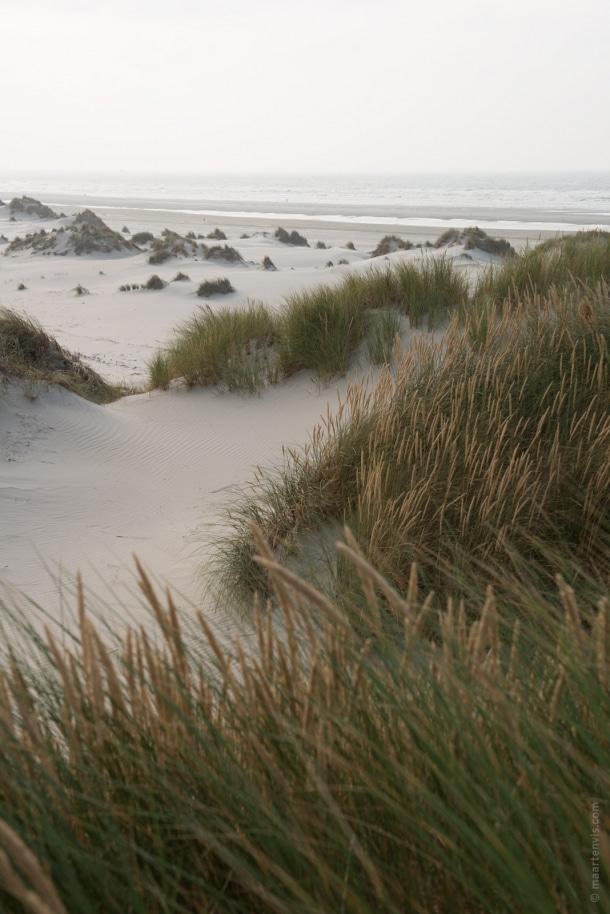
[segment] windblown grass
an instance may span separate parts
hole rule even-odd
[[[164,288],[166,284],[157,274],[152,274],[142,288],[149,290],[160,290]]]
[[[204,256],[204,260],[221,261],[231,263],[243,263],[243,257],[236,249],[226,244],[224,246],[218,245],[210,247],[205,249]]]
[[[322,285],[315,290],[294,293],[287,298],[283,315],[280,351],[280,363],[283,376],[289,376],[303,369],[312,370],[323,382],[334,376],[345,374],[356,351],[366,332],[366,316],[361,304],[344,286],[337,288]]]
[[[227,241],[227,236],[222,230],[217,227],[214,230],[207,234],[207,239],[219,240],[219,241],[223,240]]]
[[[143,245],[154,241],[154,236],[151,232],[147,231],[141,231],[143,232],[138,232],[132,235],[132,242],[138,245]]]
[[[15,617],[26,643],[20,652],[8,641],[0,681],[0,908],[16,914],[156,914],[298,912],[305,914],[434,912],[576,914],[596,891],[598,911],[610,909],[610,848],[607,802],[610,791],[610,289],[603,281],[589,287],[574,273],[567,286],[476,310],[461,325],[457,317],[441,345],[420,341],[370,388],[354,384],[336,416],[329,415],[303,450],[287,451],[280,471],[259,474],[250,496],[233,507],[233,534],[222,548],[226,600],[258,591],[271,599],[250,605],[255,641],[219,644],[203,614],[179,610],[168,593],[164,604],[140,568],[140,586],[157,628],[130,632],[112,653],[86,613],[82,587],[78,587],[78,631],[59,642],[48,631],[42,640]],[[200,310],[157,364],[159,375],[230,385],[230,366],[258,365],[255,352],[279,353],[278,318],[253,303],[244,312]],[[278,561],[321,523],[350,524],[331,569],[331,594],[321,592]],[[372,281],[368,300],[352,294],[344,311],[370,327],[392,307],[404,316],[391,276]],[[311,297],[325,320],[324,295]],[[599,884],[593,884],[592,861],[599,867]]]
[[[553,287],[557,289],[573,289],[579,286],[595,286],[599,281],[610,281],[610,232],[585,231],[544,242],[536,247],[527,249],[521,256],[503,261],[501,266],[491,266],[479,282],[474,297],[475,305],[500,303],[509,300],[517,303],[524,295],[537,294],[546,295]]]
[[[296,246],[305,246],[309,247],[309,243],[305,237],[301,235],[295,230],[289,232],[281,227],[278,227],[274,233],[274,237],[284,244]]]
[[[374,258],[375,257],[384,256],[399,250],[409,250],[414,246],[410,241],[406,241],[398,236],[393,234],[384,236],[373,251],[370,256]]]
[[[369,559],[402,591],[407,586],[412,562],[418,563],[426,587],[442,595],[478,599],[481,573],[504,593],[512,576],[548,587],[548,550],[552,547],[555,562],[576,560],[591,578],[600,583],[610,571],[606,561],[610,530],[610,293],[607,286],[575,295],[539,297],[473,318],[462,327],[457,320],[441,344],[420,340],[371,391],[363,383],[352,386],[341,409],[317,429],[304,450],[286,452],[283,467],[262,474],[230,510],[231,532],[219,551],[219,573],[229,591],[244,591],[261,577],[247,566],[252,547],[248,524],[253,519],[282,556],[291,553],[301,534],[329,522],[350,525]],[[337,593],[352,588],[338,567],[332,582]]]
[[[348,371],[362,343],[374,364],[390,357],[398,324],[396,312],[409,318],[412,327],[426,326],[430,331],[447,323],[451,314],[463,309],[468,297],[467,283],[450,261],[443,258],[425,257],[416,263],[402,263],[382,269],[373,268],[362,274],[347,274],[338,286],[322,285],[313,290],[298,292],[288,296],[282,309],[276,312],[267,311],[266,321],[273,324],[273,342],[277,344],[277,358],[269,372],[269,347],[256,345],[247,349],[247,372],[256,371],[262,383],[270,383],[303,370],[311,371],[322,382]],[[181,347],[190,353],[184,361],[190,366],[188,383],[217,383],[217,381],[189,380],[197,374],[193,370],[192,355],[196,350],[216,364],[229,357],[235,370],[237,354],[221,342],[215,331],[215,324],[196,320],[179,329],[168,351],[174,354],[170,372],[172,378],[187,377],[180,374],[184,363],[178,354]],[[233,321],[235,327],[245,320],[244,332],[236,330],[237,338],[243,341],[249,325],[243,312],[236,310],[231,317],[225,316],[222,320]],[[203,365],[198,377],[219,377],[219,372],[209,373]],[[206,327],[211,332],[205,348],[200,342]],[[214,356],[211,351],[215,345],[221,346]],[[155,365],[166,356],[155,356]],[[155,376],[151,373],[151,385],[156,386]],[[191,331],[195,336],[193,343],[188,339]]]
[[[454,313],[461,310],[469,299],[468,283],[451,260],[444,257],[424,256],[416,261],[405,261],[383,268],[373,267],[365,273],[354,273],[347,275],[340,289],[366,309],[397,308],[409,319],[411,326],[419,328],[425,325],[427,330],[434,330],[446,323]]]
[[[245,389],[254,392],[274,377],[273,355],[271,349],[276,339],[276,321],[273,314],[261,303],[251,302],[246,308],[239,310],[200,308],[193,317],[178,328],[174,340],[167,350],[157,353],[149,365],[152,386],[166,387],[171,379],[180,378],[189,386],[200,385],[220,385],[235,389]]]
[[[275,562],[264,540],[254,533],[281,609],[281,620],[255,610],[256,645],[221,647],[201,613],[186,633],[171,596],[164,605],[142,572],[139,584],[157,620],[156,636],[130,631],[118,652],[108,653],[79,596],[79,630],[72,647],[60,645],[49,633],[41,643],[32,635],[23,656],[11,656],[0,673],[0,725],[4,745],[0,760],[0,901],[5,912],[185,914],[192,912],[422,912],[487,914],[580,912],[591,892],[592,816],[598,815],[599,911],[608,909],[610,867],[606,799],[610,795],[609,752],[610,603],[604,591],[595,608],[579,605],[563,578],[556,579],[563,617],[542,633],[529,624],[504,628],[490,589],[472,624],[451,604],[436,614],[437,645],[421,637],[428,615],[435,614],[412,569],[406,594],[401,598],[352,544],[341,548],[365,595],[366,634],[358,635],[341,608]],[[401,637],[389,642],[380,619],[391,612]],[[551,617],[543,600],[536,609],[541,617]]]
[[[494,254],[503,257],[511,257],[516,256],[515,250],[506,239],[492,238],[484,231],[475,226],[463,229],[450,228],[440,235],[434,244],[435,249],[456,244],[463,244],[465,251],[477,249],[486,253]]]
[[[120,390],[109,384],[91,368],[83,363],[78,356],[67,351],[33,319],[6,308],[0,308],[0,375],[32,381],[40,381],[58,384],[95,403],[107,403],[120,397]]]
[[[388,308],[379,310],[371,315],[371,326],[366,338],[366,350],[369,361],[372,365],[377,366],[391,363],[396,344],[397,335],[399,338],[402,324],[400,312],[394,308]]]

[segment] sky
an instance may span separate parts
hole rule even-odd
[[[610,169],[610,0],[341,0],[64,0],[0,0],[0,170],[227,172],[356,172],[591,171]]]

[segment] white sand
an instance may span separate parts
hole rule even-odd
[[[73,605],[70,583],[79,568],[89,588],[119,612],[119,619],[139,612],[132,557],[135,552],[159,581],[169,583],[180,595],[181,606],[204,605],[205,569],[220,513],[232,490],[249,482],[256,466],[279,463],[283,445],[302,445],[319,418],[345,388],[345,380],[322,390],[306,375],[252,398],[209,390],[174,390],[129,396],[104,408],[88,403],[60,388],[0,381],[0,598],[18,601],[20,611],[34,618],[36,612],[16,593],[23,592],[57,620]],[[248,263],[236,266],[174,259],[153,267],[143,254],[76,257],[22,253],[0,257],[0,304],[34,317],[66,348],[81,355],[108,380],[131,385],[145,382],[147,359],[171,337],[173,328],[205,302],[194,294],[202,279],[228,276],[237,292],[209,300],[210,307],[237,307],[254,298],[279,306],[289,291],[340,280],[347,270],[369,268],[371,251],[388,229],[379,225],[331,226],[322,222],[261,224],[248,217],[228,214],[209,219],[189,212],[169,220],[165,212],[97,209],[110,228],[121,230],[126,221],[131,233],[148,230],[156,235],[166,226],[182,234],[192,231],[205,235],[218,225]],[[8,239],[54,225],[50,222],[10,222],[8,209],[0,206],[0,230]],[[119,285],[145,282],[153,272],[169,282],[181,270],[192,281],[170,283],[161,291],[118,292]],[[270,235],[277,225],[298,229],[310,240],[310,249],[282,245]],[[438,235],[423,230],[397,233],[416,241]],[[459,260],[466,271],[475,272],[486,257]],[[277,265],[277,272],[264,271],[260,265],[266,255]],[[91,201],[64,207],[67,213],[81,212]],[[80,283],[90,294],[78,296],[73,290]],[[422,256],[418,249],[391,258]],[[525,234],[511,238],[512,244],[524,244]],[[314,248],[317,240],[325,241],[327,251]],[[358,250],[344,247],[350,239]]]

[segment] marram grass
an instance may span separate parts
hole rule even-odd
[[[561,292],[565,289],[572,290],[610,280],[610,233],[598,231],[584,231],[575,234],[549,240],[533,248],[526,249],[521,256],[504,260],[500,266],[491,266],[478,283],[473,298],[474,306],[489,303],[496,304],[508,300],[517,303],[524,296],[539,294],[545,297],[553,288]]]
[[[306,449],[287,451],[281,472],[261,475],[248,498],[233,507],[233,538],[223,549],[225,600],[260,590],[271,600],[250,605],[254,640],[219,643],[202,614],[179,610],[167,593],[163,600],[140,570],[140,585],[157,627],[128,631],[119,649],[110,653],[78,593],[79,631],[65,646],[48,633],[42,641],[22,623],[25,647],[11,649],[0,670],[0,910],[41,914],[235,912],[434,912],[567,913],[584,911],[596,892],[596,911],[610,910],[610,849],[607,799],[610,795],[609,442],[610,437],[609,292],[603,281],[585,288],[582,276],[561,287],[520,296],[457,321],[441,345],[419,343],[387,369],[376,387],[354,386],[340,410],[315,431]],[[302,535],[348,521],[325,593],[277,559],[297,550]],[[253,316],[245,346],[260,338],[277,360],[280,341],[269,342],[264,315]],[[237,335],[229,315],[213,328],[228,347]]]
[[[193,317],[179,327],[173,340],[165,351],[157,352],[149,364],[149,371],[152,386],[166,388],[171,380],[181,377],[187,386],[210,385],[240,386],[235,379],[260,376],[259,386],[264,386],[274,374],[272,347],[277,337],[276,320],[272,312],[261,303],[250,301],[244,309],[236,310],[225,308],[213,311],[209,306],[199,308]],[[243,387],[249,388],[251,382],[244,381]]]
[[[376,364],[391,359],[395,334],[399,324],[390,314],[408,318],[412,326],[436,329],[447,323],[451,315],[464,308],[468,300],[468,285],[451,261],[441,257],[424,256],[416,263],[400,263],[382,268],[374,267],[363,273],[348,274],[339,285],[321,285],[314,289],[292,293],[277,311],[260,304],[251,304],[244,309],[199,312],[177,329],[168,347],[154,356],[148,367],[151,387],[164,387],[172,380],[182,379],[187,385],[218,385],[254,391],[304,370],[309,371],[322,383],[347,373],[362,346],[366,355]],[[243,380],[235,364],[240,360],[244,363],[245,374]],[[258,322],[263,311],[265,330],[261,333]],[[257,314],[257,323],[253,325],[253,311]]]
[[[391,355],[392,346],[379,345],[378,311],[394,311],[409,319],[410,326],[430,331],[442,328],[456,315],[466,321],[477,311],[484,318],[487,308],[509,302],[516,307],[523,298],[539,295],[545,298],[553,292],[570,294],[610,280],[610,234],[590,231],[547,241],[518,255],[489,266],[471,291],[466,277],[450,258],[423,253],[417,260],[403,261],[347,274],[338,285],[323,285],[289,295],[280,311],[267,311],[277,349],[273,351],[273,371],[269,371],[269,347],[260,345],[254,333],[249,337],[247,309],[225,312],[225,319],[242,343],[241,355],[249,364],[243,388],[251,390],[253,373],[259,378],[254,390],[305,369],[324,382],[337,375],[346,375],[361,347],[376,362]],[[178,328],[167,350],[156,354],[150,366],[150,386],[163,386],[167,377],[191,384],[223,384],[220,366],[236,357],[219,338],[211,322],[205,344],[202,323],[198,317]],[[159,371],[159,360],[166,362]]]
[[[0,376],[7,376],[30,382],[40,382],[60,385],[88,400],[98,403],[106,403],[116,399],[122,394],[119,388],[108,383],[77,356],[62,348],[54,337],[48,334],[36,320],[8,308],[0,308]]]
[[[277,611],[254,609],[255,643],[220,646],[202,614],[186,640],[179,611],[168,594],[163,601],[140,570],[140,586],[156,619],[157,633],[129,630],[120,651],[109,654],[78,595],[80,627],[74,648],[63,647],[50,634],[21,657],[11,656],[0,674],[0,874],[2,910],[41,914],[235,912],[484,912],[542,914],[585,910],[591,893],[592,814],[598,809],[599,911],[610,905],[610,848],[606,797],[610,796],[610,622],[608,597],[581,606],[562,577],[555,582],[563,616],[544,632],[518,623],[504,628],[490,587],[473,623],[451,602],[439,612],[421,590],[414,567],[402,597],[362,556],[352,537],[339,548],[361,583],[367,622],[365,634],[358,633],[341,607],[279,564],[257,530],[252,532],[271,580]],[[440,636],[432,643],[422,636],[431,613]],[[391,612],[397,636],[388,641],[381,617]]]
[[[602,583],[610,571],[607,548],[610,537],[610,293],[606,285],[576,293],[532,298],[454,323],[442,342],[420,341],[383,373],[374,389],[362,382],[352,385],[341,408],[316,429],[306,447],[285,452],[281,467],[261,473],[227,510],[228,532],[218,549],[215,573],[220,592],[247,595],[253,589],[265,594],[265,576],[252,558],[254,548],[248,521],[259,524],[278,555],[286,558],[299,549],[299,538],[329,524],[350,525],[368,558],[402,591],[407,584],[412,562],[417,563],[426,586],[446,600],[450,596],[479,599],[482,576],[504,593],[515,575],[541,587],[556,568],[547,558],[547,551],[567,562],[575,560],[590,578]],[[338,563],[330,571],[330,590],[348,595],[353,580]]]

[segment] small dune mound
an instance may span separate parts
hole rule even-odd
[[[220,241],[228,240],[226,234],[218,228],[217,227],[206,236],[209,239]]]
[[[28,233],[24,237],[16,236],[6,250],[8,254],[28,250],[34,253],[51,254],[62,256],[70,254],[80,255],[135,252],[135,246],[121,235],[108,227],[102,219],[88,209],[74,217],[71,224],[55,228],[48,232],[44,229],[34,233]]]
[[[88,366],[81,361],[79,356],[67,351],[35,321],[8,308],[0,308],[0,374],[8,377],[56,383],[96,403],[108,402],[117,398],[120,393]]]
[[[35,233],[27,233],[24,237],[16,236],[9,244],[6,250],[6,254],[29,250],[35,253],[45,253],[50,252],[56,247],[58,232],[54,230],[49,232],[43,229]]]
[[[289,233],[281,227],[278,227],[274,234],[274,237],[284,244],[296,246],[305,246],[309,247],[309,244],[306,238],[301,235],[295,230]]]
[[[399,250],[409,250],[413,247],[412,243],[401,238],[395,235],[386,235],[381,240],[375,249],[371,254],[372,257],[384,256],[395,252]]]
[[[265,256],[263,260],[262,265],[263,269],[269,271],[277,271],[277,267],[269,257]]]
[[[599,242],[604,243],[610,241],[610,232],[599,229],[590,229],[586,230],[582,230],[574,234],[567,235],[559,235],[555,237],[547,239],[536,246],[537,252],[544,252],[557,251],[569,245],[576,246],[585,245],[591,242]]]
[[[154,241],[154,236],[151,232],[147,231],[141,231],[143,232],[138,232],[132,235],[132,242],[137,245],[144,245],[150,243]]]
[[[182,236],[168,229],[164,229],[160,238],[152,238],[151,245],[151,252],[148,258],[149,263],[155,265],[162,263],[172,258],[188,258],[195,257],[199,251],[198,243],[190,238]],[[142,233],[133,236],[134,240],[149,234],[147,233]],[[202,245],[204,253],[206,249]]]
[[[206,249],[204,253],[205,260],[212,261],[223,261],[231,263],[244,263],[243,256],[234,248],[225,244],[224,246],[214,246]]]
[[[202,282],[199,287],[196,294],[200,297],[210,297],[219,294],[228,294],[236,291],[227,277]]]
[[[86,208],[85,210],[73,217],[73,225],[77,226],[84,225],[94,226],[103,228],[107,228],[107,227],[101,218],[90,210]]]
[[[59,216],[52,209],[33,198],[27,196],[23,196],[19,198],[13,198],[9,204],[9,209],[12,216],[16,218],[56,219]]]
[[[152,274],[142,288],[149,290],[160,290],[164,288],[166,284],[164,282],[157,274]]]
[[[118,233],[112,230],[100,219],[99,222],[93,223],[86,222],[72,228],[71,233],[70,246],[75,254],[79,255],[97,253],[115,253],[130,252],[135,250],[133,244]]]
[[[485,253],[503,256],[515,256],[515,250],[506,239],[496,239],[491,237],[484,231],[477,227],[470,227],[463,229],[449,229],[438,238],[434,244],[435,248],[447,247],[458,244],[463,245],[465,250],[477,249]]]

